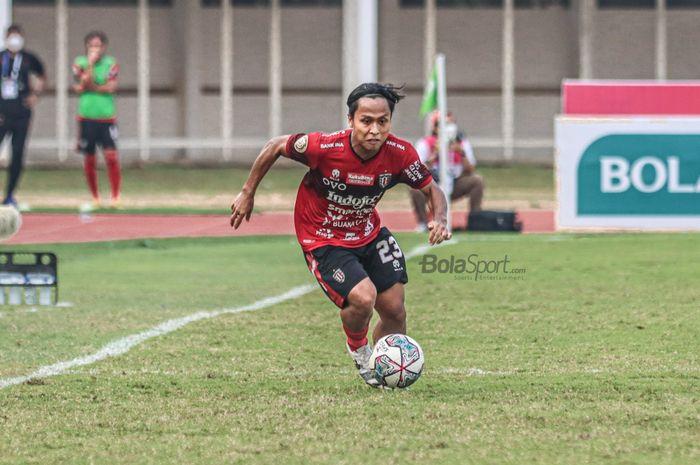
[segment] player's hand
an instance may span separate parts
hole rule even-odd
[[[429,243],[432,245],[436,245],[446,240],[450,240],[453,234],[447,229],[447,225],[445,223],[436,221],[430,221],[427,226],[429,231]]]
[[[31,109],[35,106],[38,101],[38,95],[34,93],[30,93],[24,100],[24,104],[27,108]]]
[[[100,57],[100,52],[97,50],[89,50],[87,56],[89,65],[93,65],[99,61]]]
[[[249,222],[249,220],[253,209],[254,201],[253,195],[242,191],[238,195],[231,206],[231,211],[230,224],[234,229],[238,229],[244,219]]]
[[[91,90],[93,85],[92,74],[88,72],[84,72],[80,77],[78,85],[81,87],[82,91],[83,92]]]

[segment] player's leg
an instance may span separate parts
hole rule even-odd
[[[396,240],[387,228],[382,228],[377,238],[365,248],[366,254],[363,259],[363,264],[369,276],[377,290],[377,296],[374,307],[378,312],[380,319],[373,332],[373,337],[375,342],[384,335],[395,333],[406,333],[406,312],[404,302],[404,284],[408,282],[405,258]]]
[[[111,189],[111,207],[116,208],[120,208],[120,196],[121,176],[120,165],[116,143],[118,136],[118,129],[115,123],[102,123],[101,130],[101,142],[104,152],[106,166]]]
[[[82,120],[79,127],[80,135],[79,134],[78,150],[83,154],[84,158],[83,163],[84,173],[87,185],[92,197],[92,207],[99,208],[100,204],[100,200],[98,184],[97,170],[96,147],[95,122]]]
[[[368,385],[377,388],[381,386],[379,382],[374,376],[374,372],[369,368],[369,363],[372,352],[372,348],[367,337],[371,318],[377,295],[376,289],[370,278],[366,277],[355,285],[348,295],[345,306],[340,312],[340,316],[346,336],[346,346],[349,354],[354,362],[360,376]]]
[[[368,344],[367,334],[377,295],[376,288],[367,276],[353,287],[346,299],[345,307],[340,310],[340,317],[343,324],[343,328],[347,336],[347,344],[351,351],[355,351]]]
[[[375,342],[386,335],[398,333],[402,334],[406,334],[406,326],[405,291],[403,283],[397,282],[393,286],[377,295],[375,306],[380,318],[373,331],[373,341]]]
[[[427,231],[427,224],[428,220],[427,216],[426,203],[425,195],[419,190],[415,189],[411,189],[409,192],[417,223],[416,231],[421,232]]]
[[[326,294],[340,310],[340,317],[347,336],[347,342],[351,350],[356,350],[361,346],[367,344],[367,336],[369,322],[372,316],[377,293],[374,285],[369,278],[353,249],[338,247],[327,246],[305,253],[305,258],[310,270]]]
[[[480,211],[482,208],[482,203],[484,188],[484,182],[482,176],[475,174],[470,175],[463,175],[455,179],[452,193],[450,197],[451,202],[457,200],[463,197],[469,197],[469,203],[470,211]]]
[[[12,126],[12,155],[9,169],[8,182],[6,189],[6,193],[5,202],[17,206],[14,196],[14,192],[19,182],[24,164],[24,153],[26,140],[29,129],[30,121],[30,117],[24,117],[15,121]]]
[[[369,323],[372,315],[377,293],[374,285],[368,277],[354,250],[341,247],[334,247],[326,246],[304,254],[310,270],[326,294],[340,309],[340,316],[346,337],[346,343],[347,349],[356,366],[362,379],[369,385],[378,387],[378,383],[369,369],[369,358],[372,351],[367,338]]]

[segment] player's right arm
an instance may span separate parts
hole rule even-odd
[[[231,206],[231,210],[230,225],[236,229],[239,227],[243,220],[249,221],[253,209],[255,193],[261,181],[275,162],[281,156],[287,156],[286,147],[289,136],[285,135],[272,138],[267,142],[254,162],[249,175],[243,187]]]

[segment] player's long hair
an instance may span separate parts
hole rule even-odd
[[[347,99],[348,113],[352,118],[358,106],[359,99],[365,97],[382,97],[386,99],[390,109],[390,113],[393,114],[394,108],[396,103],[405,97],[402,91],[405,85],[399,86],[398,87],[391,84],[371,83],[363,83],[354,89],[349,95]]]

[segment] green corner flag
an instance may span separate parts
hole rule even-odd
[[[426,85],[420,110],[420,114],[421,118],[425,117],[428,114],[437,108],[437,70],[438,69],[434,68],[430,79]]]

